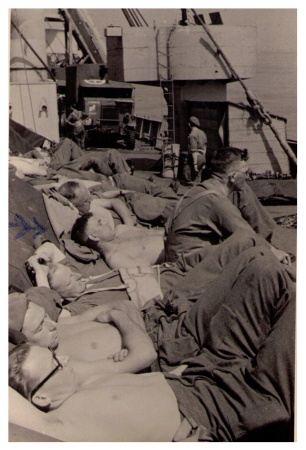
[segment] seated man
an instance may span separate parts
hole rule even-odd
[[[90,195],[90,192],[84,184],[80,181],[71,180],[64,183],[58,188],[58,192],[67,199],[78,209],[81,214],[88,213],[93,206],[100,205],[107,208],[111,207],[121,218],[126,225],[133,225],[134,223],[129,210],[126,205],[130,207],[140,221],[155,222],[159,221],[160,226],[165,223],[172,209],[177,201],[154,197],[148,194],[135,192],[127,190],[113,190],[101,193],[99,198],[94,195]]]
[[[255,232],[270,240],[275,223],[269,216],[245,182],[245,175],[248,169],[246,161],[242,160],[243,154],[239,149],[230,147],[218,152],[211,164],[212,175],[209,179],[191,188],[177,204],[167,226],[168,230],[165,246],[167,261],[176,261],[180,255],[188,255],[201,250],[204,254],[210,246],[218,244],[236,231],[241,231]],[[286,264],[290,263],[289,255],[271,246],[278,259]],[[241,193],[237,208],[229,198],[236,191]]]
[[[97,210],[93,213],[88,213],[77,219],[72,229],[71,235],[71,239],[81,245],[92,248],[100,252],[108,266],[112,269],[119,268],[130,268],[140,266],[147,266],[163,262],[164,258],[164,229],[149,229],[132,227],[125,225],[119,225],[112,229]]]
[[[153,346],[141,328],[118,309],[97,316],[100,321],[113,322],[121,332],[123,344],[129,352],[123,361],[104,360],[91,362],[83,362],[52,354],[48,349],[24,344],[15,348],[9,355],[9,384],[31,403],[27,403],[12,393],[10,415],[10,421],[65,441],[178,441],[191,440],[224,441],[245,440],[264,430],[283,432],[291,432],[294,408],[295,338],[295,289],[284,268],[269,251],[260,250],[243,270],[224,279],[224,270],[219,280],[199,298],[173,330],[173,340],[181,328],[182,335],[193,339],[199,350],[188,355],[184,347],[185,357],[182,361],[181,373],[154,373],[133,375],[149,365],[156,357]],[[34,410],[34,405],[46,412]],[[178,351],[181,337],[177,337]]]

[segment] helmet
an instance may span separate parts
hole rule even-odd
[[[200,123],[197,117],[193,116],[191,116],[189,120],[190,123],[199,127],[200,127]]]

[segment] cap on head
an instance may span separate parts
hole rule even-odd
[[[62,305],[62,299],[59,294],[54,291],[42,286],[40,287],[35,286],[35,287],[28,288],[25,292],[26,298],[33,303],[43,308],[48,315],[52,320],[57,322],[61,311]]]
[[[9,296],[9,328],[18,331],[22,331],[25,315],[28,307],[29,301],[25,294],[19,293],[10,293]]]
[[[200,123],[197,117],[193,116],[192,115],[189,119],[189,123],[190,123],[196,126],[200,127]]]

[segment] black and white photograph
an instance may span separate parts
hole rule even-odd
[[[208,2],[185,3],[119,2],[110,3],[62,2],[76,8],[16,2],[1,11],[8,28],[2,39],[9,52],[3,61],[8,77],[2,112],[9,157],[2,164],[8,226],[4,227],[4,250],[7,245],[7,278],[3,277],[3,316],[8,318],[8,380],[2,380],[7,416],[3,421],[5,443],[156,443],[230,442],[241,443],[298,443],[303,424],[298,408],[303,402],[298,389],[301,339],[297,334],[304,295],[297,295],[297,279],[303,283],[303,273],[297,277],[297,255],[303,255],[297,237],[298,24],[303,29],[303,18],[296,2]],[[300,161],[299,178],[304,176]]]

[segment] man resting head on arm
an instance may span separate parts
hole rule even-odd
[[[89,211],[93,211],[97,208],[101,209],[112,210],[117,214],[124,224],[132,226],[135,225],[135,221],[126,205],[118,198],[101,198],[92,200],[89,192],[85,184],[79,181],[68,181],[60,186],[58,189],[58,191],[62,196],[66,198],[79,210],[80,214],[88,213]]]
[[[164,257],[164,229],[150,229],[131,227],[124,225],[119,225],[113,230],[103,219],[102,215],[97,212],[85,214],[76,220],[71,233],[71,238],[77,243],[94,249],[100,252],[111,269],[118,268],[126,268],[135,267],[141,265],[146,266],[162,262]]]

